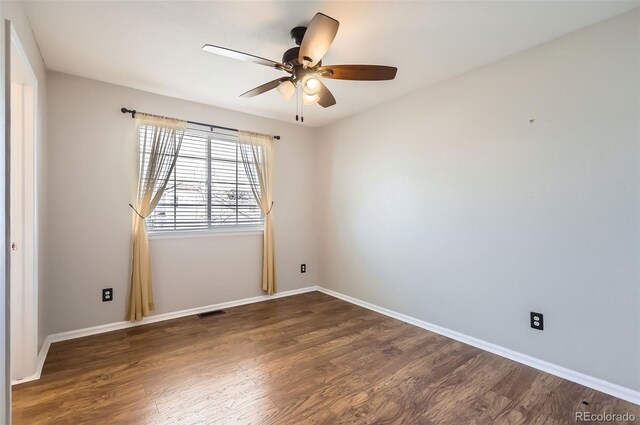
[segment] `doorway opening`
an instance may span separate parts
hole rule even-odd
[[[10,68],[10,174],[9,188],[10,192],[10,316],[10,357],[12,383],[22,382],[35,376],[37,368],[38,347],[37,316],[37,239],[36,216],[36,121],[37,99],[37,79],[15,30],[12,25],[9,56]]]

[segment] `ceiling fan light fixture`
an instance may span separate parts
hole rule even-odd
[[[310,95],[306,93],[303,92],[303,101],[305,105],[308,105],[317,103],[319,99],[319,95],[317,94]]]
[[[304,80],[303,89],[304,92],[308,95],[312,96],[317,94],[320,89],[320,84],[317,78],[310,76]]]
[[[289,80],[282,82],[277,88],[277,90],[282,98],[287,101],[291,99],[291,98],[295,92],[295,85]]]

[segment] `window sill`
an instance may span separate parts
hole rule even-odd
[[[260,227],[235,228],[229,229],[220,229],[201,231],[173,231],[149,233],[148,236],[149,240],[179,239],[200,238],[234,236],[264,235],[264,227]]]

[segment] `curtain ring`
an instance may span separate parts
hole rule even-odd
[[[134,208],[132,204],[129,204],[129,205],[138,216],[144,220],[146,218],[144,217]]]
[[[266,215],[265,216],[269,214],[271,211],[273,207],[274,203],[272,200],[271,206],[268,212],[264,214]]]

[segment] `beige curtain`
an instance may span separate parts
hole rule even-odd
[[[145,219],[155,208],[162,196],[175,165],[184,134],[186,122],[178,120],[153,116],[137,113],[136,118],[139,128],[139,141],[144,144],[140,151],[138,189],[137,200],[133,214],[133,241],[131,282],[128,317],[130,321],[137,321],[148,315],[154,308],[151,280],[151,273],[148,240]]]
[[[274,141],[272,136],[242,131],[239,132],[240,149],[248,179],[255,198],[265,218],[263,249],[263,290],[270,295],[276,292],[275,265],[274,239],[273,232],[273,153]]]

